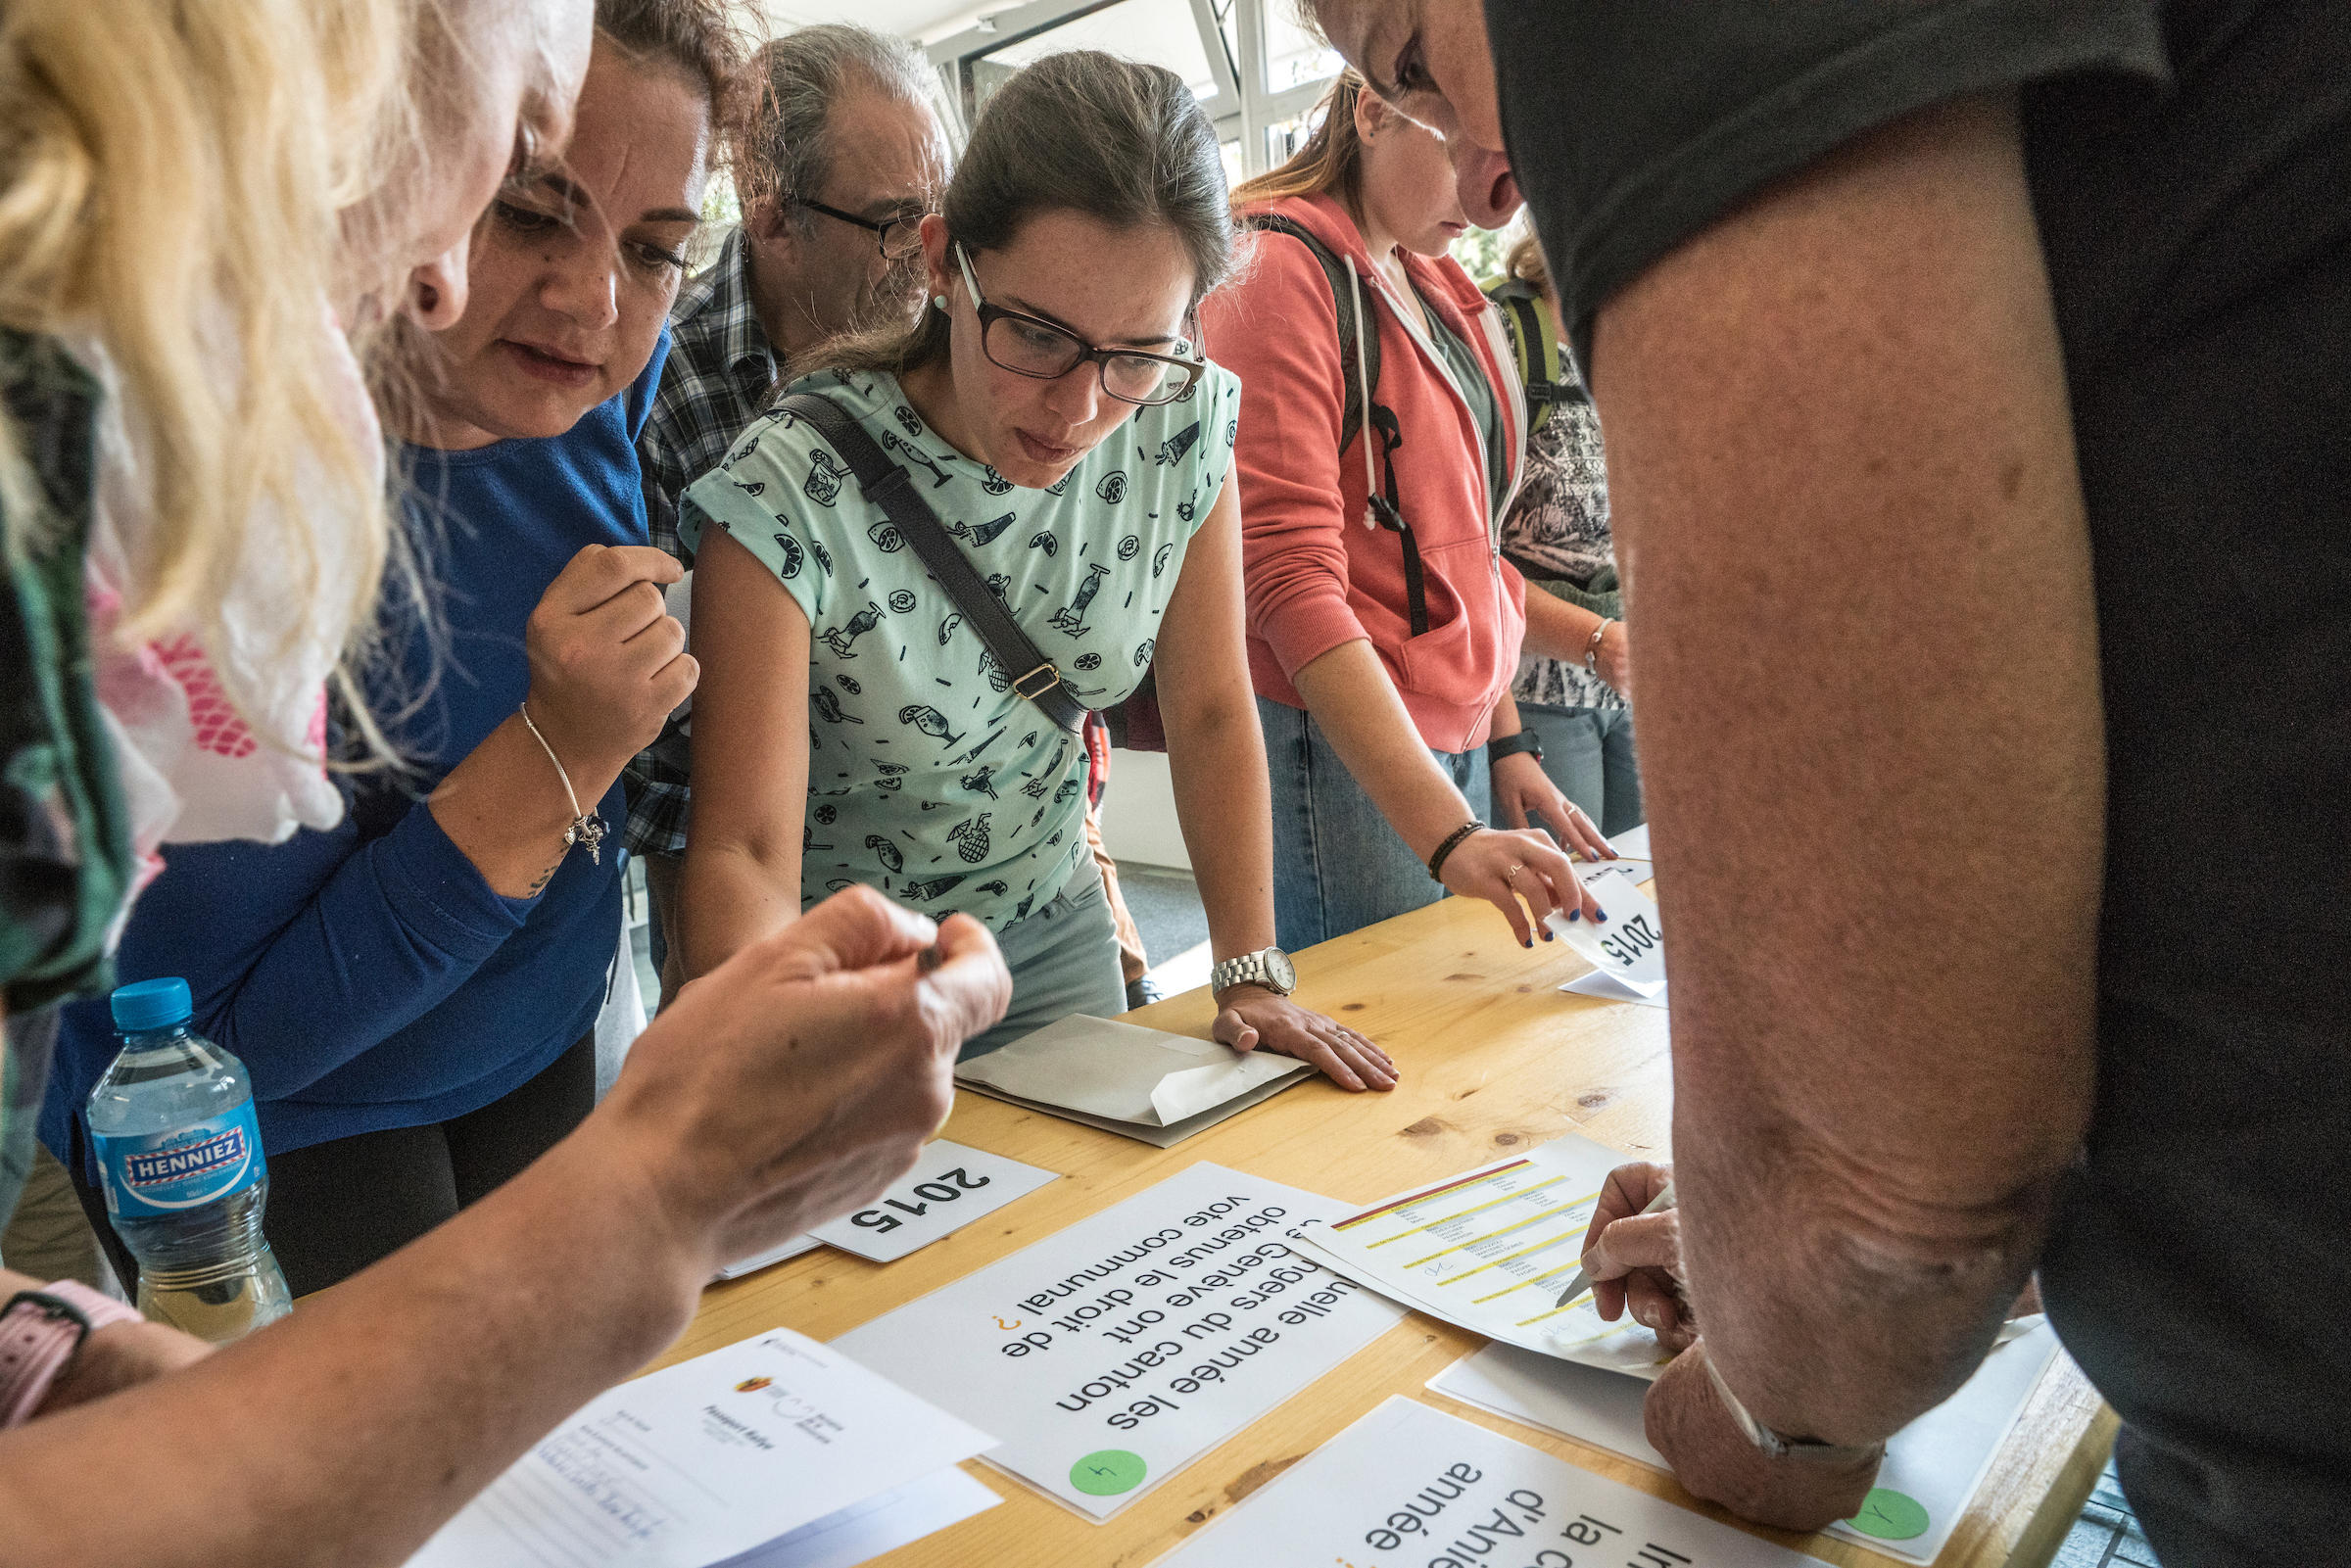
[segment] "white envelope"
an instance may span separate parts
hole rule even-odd
[[[1271,1096],[1314,1069],[1309,1064],[1266,1051],[1237,1054],[1220,1043],[1077,1014],[956,1068],[956,1080],[976,1091],[1166,1148]]]

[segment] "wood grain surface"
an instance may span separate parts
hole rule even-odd
[[[1390,1095],[1347,1095],[1318,1077],[1167,1151],[964,1092],[942,1135],[1063,1173],[1062,1179],[900,1261],[872,1265],[827,1248],[707,1292],[694,1325],[654,1365],[669,1365],[781,1324],[825,1341],[1053,1233],[1201,1160],[1359,1205],[1572,1131],[1641,1159],[1667,1155],[1671,1098],[1666,1012],[1565,995],[1556,988],[1590,967],[1558,942],[1520,951],[1490,906],[1451,899],[1298,954],[1299,999],[1372,1036],[1397,1060],[1404,1079]],[[1350,1360],[1162,1484],[1107,1524],[1091,1524],[982,1462],[966,1466],[1006,1499],[1002,1505],[881,1559],[891,1568],[1141,1568],[1394,1393],[1414,1397],[1610,1478],[1719,1516],[1646,1464],[1492,1416],[1424,1391],[1425,1380],[1484,1344],[1479,1337],[1415,1313]],[[2040,1568],[2049,1562],[2104,1464],[2116,1421],[2070,1359],[2059,1353],[1936,1568]],[[1132,1022],[1206,1038],[1214,1005],[1197,990],[1126,1016]],[[1901,1561],[1838,1539],[1754,1530],[1847,1568],[1888,1568]]]

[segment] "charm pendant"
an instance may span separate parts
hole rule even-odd
[[[600,865],[600,852],[599,846],[607,830],[599,816],[584,815],[575,819],[565,832],[564,840],[567,847],[577,844],[587,848],[593,864]]]

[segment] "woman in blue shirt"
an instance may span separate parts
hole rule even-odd
[[[560,165],[523,161],[472,236],[471,300],[456,326],[419,345],[407,451],[411,546],[442,606],[439,623],[391,603],[375,702],[408,768],[356,778],[344,824],[273,846],[228,843],[178,848],[136,911],[120,953],[123,977],[184,974],[198,997],[198,1028],[241,1055],[252,1072],[272,1183],[265,1229],[297,1295],[329,1286],[416,1237],[518,1171],[576,1125],[594,1104],[594,1028],[619,933],[619,845],[597,846],[599,830],[625,817],[617,775],[691,689],[696,670],[659,594],[679,569],[648,544],[635,447],[666,353],[665,323],[696,219],[734,36],[718,0],[599,0],[599,33],[569,151]],[[69,1010],[42,1131],[83,1182],[90,1178],[82,1100],[114,1048],[103,1000]]]

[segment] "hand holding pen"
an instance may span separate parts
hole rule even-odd
[[[1699,1328],[1682,1294],[1678,1222],[1670,1165],[1637,1162],[1612,1170],[1596,1206],[1583,1252],[1584,1268],[1559,1300],[1563,1307],[1590,1285],[1597,1313],[1607,1322],[1621,1317],[1629,1306],[1635,1320],[1655,1332],[1663,1349],[1676,1354],[1697,1338]]]

